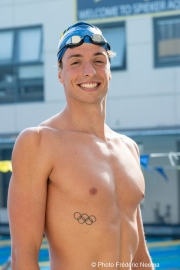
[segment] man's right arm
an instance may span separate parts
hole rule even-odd
[[[39,269],[38,262],[38,255],[43,235],[45,222],[46,201],[47,189],[47,180],[52,168],[52,163],[45,137],[41,128],[32,128],[24,131],[18,138],[13,151],[12,160],[13,173],[10,182],[8,198],[8,206],[10,226],[12,245],[12,270],[35,270]]]

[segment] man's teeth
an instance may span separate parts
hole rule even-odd
[[[88,84],[81,84],[80,86],[84,88],[94,88],[98,86],[98,83],[90,83]]]

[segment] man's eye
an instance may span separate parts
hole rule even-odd
[[[96,60],[95,62],[101,64],[105,62],[102,60]]]
[[[78,61],[74,61],[76,62],[72,62],[71,65],[75,65],[79,63]]]

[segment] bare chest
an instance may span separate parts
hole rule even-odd
[[[117,204],[119,209],[120,208],[134,209],[138,205],[142,198],[144,193],[144,180],[138,164],[131,152],[125,147],[121,147],[118,145],[108,148],[107,145],[101,143],[90,141],[87,143],[77,140],[75,141],[69,141],[60,145],[54,151],[54,168],[50,177],[50,184],[57,191],[71,200],[78,201],[79,203],[94,204],[101,202],[105,207],[113,204]]]

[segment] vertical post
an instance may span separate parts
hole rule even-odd
[[[179,218],[178,222],[180,223],[180,171],[179,169],[177,173],[178,187],[178,209],[179,217],[178,220]],[[177,147],[179,153],[180,151],[180,141],[177,141]],[[178,162],[178,166],[180,166],[180,158],[179,156]]]

